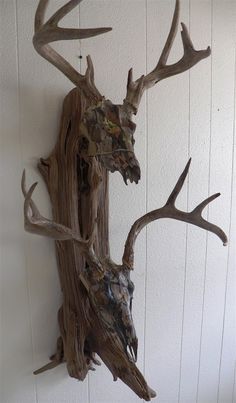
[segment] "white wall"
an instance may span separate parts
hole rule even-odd
[[[150,385],[158,390],[158,403],[236,403],[236,390],[234,383],[236,340],[235,308],[236,284],[236,163],[234,150],[235,118],[235,68],[236,0],[182,0],[181,19],[188,24],[197,48],[212,46],[212,56],[184,74],[162,82],[149,92],[142,102],[137,120],[136,151],[142,170],[142,180],[138,186],[133,185],[125,186],[119,173],[111,176],[110,205],[112,254],[115,260],[120,259],[125,238],[132,222],[146,211],[162,206],[190,155],[193,159],[189,178],[177,203],[181,209],[191,208],[210,194],[220,191],[223,195],[209,207],[207,215],[210,220],[223,227],[230,237],[229,247],[224,248],[215,236],[197,228],[166,220],[151,225],[138,239],[136,250],[136,267],[133,277],[136,287],[134,306],[135,321],[139,340],[139,367],[145,374]],[[23,201],[20,189],[21,171],[26,167],[28,183],[38,179],[39,185],[34,197],[42,213],[50,217],[50,205],[44,184],[36,169],[37,158],[48,156],[57,136],[62,99],[71,87],[69,81],[36,54],[31,44],[33,21],[37,0],[0,0],[0,114],[0,185],[1,327],[0,339],[1,377],[1,403],[133,403],[140,401],[122,382],[113,383],[111,375],[103,365],[82,384],[68,377],[64,365],[36,377],[32,375],[33,370],[45,364],[54,351],[58,330],[56,317],[61,297],[52,241],[24,233],[22,211]],[[93,57],[98,88],[114,102],[120,102],[124,97],[128,69],[132,66],[137,77],[154,67],[168,32],[175,0],[85,0],[77,11],[65,19],[65,25],[82,27],[113,26],[113,31],[102,37],[57,45],[72,63],[79,66],[78,54],[83,54],[82,68],[84,72],[84,57],[90,53]],[[169,61],[180,59],[182,51],[179,35]],[[58,8],[64,0],[52,0],[50,10]]]

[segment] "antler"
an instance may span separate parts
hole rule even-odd
[[[126,241],[123,257],[123,265],[130,269],[133,269],[134,257],[134,247],[136,239],[141,230],[152,221],[163,218],[170,218],[192,224],[211,232],[217,235],[222,241],[225,246],[228,241],[226,235],[221,228],[205,220],[202,216],[203,211],[207,205],[220,196],[220,192],[209,197],[202,202],[191,212],[185,212],[180,210],[175,207],[176,200],[182,188],[190,167],[191,160],[190,158],[183,172],[177,182],[165,205],[161,208],[152,211],[146,214],[137,220],[135,222],[131,228]]]
[[[62,40],[70,40],[87,38],[99,35],[109,31],[113,28],[99,28],[77,29],[62,28],[58,26],[59,21],[83,0],[72,0],[60,8],[45,24],[44,21],[46,10],[49,0],[40,0],[35,17],[35,34],[33,38],[33,43],[37,52],[55,66],[77,86],[86,91],[90,90],[96,96],[100,99],[101,95],[94,84],[94,73],[92,61],[89,55],[87,58],[87,64],[88,66],[85,75],[82,75],[78,72],[60,55],[47,43]]]
[[[26,231],[40,235],[49,237],[55,240],[61,241],[70,240],[74,241],[84,255],[86,259],[92,267],[96,270],[99,275],[103,274],[104,270],[100,262],[94,252],[93,247],[95,236],[96,222],[94,224],[91,234],[87,240],[83,239],[76,233],[71,229],[63,225],[48,219],[41,215],[36,205],[32,199],[32,195],[37,185],[37,182],[32,185],[27,192],[25,181],[25,171],[23,171],[22,179],[21,184],[22,192],[25,198],[24,205],[24,226]]]
[[[132,113],[136,114],[143,94],[145,90],[154,86],[155,84],[164,79],[181,73],[189,69],[203,59],[209,56],[211,53],[210,46],[205,50],[195,50],[187,29],[185,24],[181,22],[182,29],[181,33],[184,51],[183,57],[177,62],[171,65],[167,65],[167,61],[176,36],[179,18],[180,6],[180,1],[176,0],[175,10],[174,13],[171,28],[166,42],[159,60],[153,71],[146,75],[142,75],[139,79],[133,82],[133,72],[130,68],[128,75],[126,98],[124,100],[124,107]]]

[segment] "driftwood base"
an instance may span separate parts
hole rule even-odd
[[[137,236],[144,227],[153,221],[163,218],[170,218],[192,224],[211,232],[218,236],[226,246],[228,238],[221,228],[205,220],[202,215],[205,208],[221,194],[217,193],[204,200],[189,213],[176,208],[175,204],[188,173],[191,161],[190,159],[179,178],[165,205],[144,215],[136,220],[130,230],[126,241],[121,265],[116,264],[110,259],[108,233],[108,184],[107,159],[100,161],[97,154],[89,155],[88,129],[96,134],[96,117],[105,112],[101,109],[101,105],[110,108],[109,101],[87,100],[79,90],[75,88],[65,99],[63,109],[60,132],[57,144],[49,157],[40,161],[39,168],[47,185],[51,200],[53,213],[53,222],[42,216],[31,197],[37,184],[33,184],[27,192],[25,182],[25,174],[22,178],[22,190],[25,197],[24,209],[25,227],[27,231],[51,237],[56,240],[56,248],[59,276],[63,294],[63,303],[58,314],[60,333],[55,354],[51,358],[51,362],[35,372],[37,374],[65,362],[70,376],[83,381],[89,370],[93,370],[93,364],[99,364],[95,354],[99,356],[111,372],[115,381],[118,377],[125,383],[141,398],[147,401],[156,395],[146,382],[136,365],[138,343],[132,317],[132,302],[134,286],[130,278],[130,273],[134,266],[134,247]],[[116,148],[114,152],[109,153],[109,163],[112,168],[120,163],[120,171],[125,180],[139,177],[139,168],[130,150],[124,151]],[[111,125],[111,138],[117,145],[116,127]],[[89,120],[85,124],[85,115]],[[88,115],[83,113],[89,109]],[[92,148],[96,144],[92,140]]]
[[[37,374],[55,367],[61,363],[66,362],[69,375],[80,380],[84,380],[89,370],[93,370],[93,364],[99,365],[99,361],[95,357],[96,352],[112,373],[115,381],[118,377],[123,381],[140,397],[148,401],[156,395],[148,386],[142,375],[136,367],[133,359],[127,354],[115,328],[108,328],[104,326],[95,307],[91,302],[88,291],[81,280],[81,275],[85,270],[88,263],[74,242],[70,241],[56,241],[56,249],[60,281],[63,294],[63,304],[58,313],[58,317],[61,335],[58,339],[56,352],[51,358],[51,362],[34,373]],[[83,147],[80,127],[82,114],[88,106],[86,100],[78,89],[73,89],[65,99],[61,121],[61,126],[58,141],[51,155],[46,159],[41,159],[39,169],[46,183],[52,204],[53,220],[68,227],[85,239],[89,237],[92,230],[91,226],[94,219],[94,213],[97,224],[94,239],[96,255],[101,258],[106,256],[108,260],[104,265],[109,266],[109,253],[108,230],[108,173],[94,158],[88,159],[84,158],[81,151]]]
[[[41,215],[31,197],[36,185],[34,183],[27,192],[23,175],[22,188],[25,198],[24,209],[26,230],[55,239],[59,274],[63,297],[63,303],[58,314],[60,333],[55,354],[51,358],[51,362],[35,373],[39,373],[65,362],[70,376],[83,381],[89,370],[94,369],[93,364],[99,364],[94,354],[99,356],[111,372],[115,381],[118,377],[125,383],[141,398],[147,401],[156,395],[148,385],[136,365],[138,343],[132,317],[132,302],[134,286],[130,278],[130,273],[134,266],[134,247],[136,238],[142,229],[151,222],[163,218],[171,218],[189,223],[214,233],[226,244],[228,239],[222,229],[204,219],[202,214],[207,205],[221,194],[218,193],[207,198],[190,212],[185,212],[176,208],[175,204],[188,173],[191,159],[187,164],[164,206],[152,211],[137,219],[131,228],[126,241],[121,265],[116,264],[110,259],[108,232],[108,175],[107,166],[120,171],[125,181],[139,178],[139,167],[133,154],[128,147],[125,151],[119,148],[119,141],[125,138],[121,129],[106,118],[106,114],[114,120],[120,108],[113,107],[107,100],[88,99],[78,89],[74,89],[65,98],[58,141],[51,155],[46,159],[41,159],[39,169],[47,185],[52,205],[53,221],[47,219]],[[105,154],[106,158],[100,159],[101,153],[96,153],[96,137],[99,146],[101,142],[96,135],[97,121],[100,125],[99,130],[103,127],[100,119],[102,115],[107,131],[108,145],[115,145],[114,151]]]

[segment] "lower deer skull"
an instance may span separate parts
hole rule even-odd
[[[109,259],[104,259],[103,261],[104,275],[99,279],[95,275],[88,265],[80,276],[80,277],[88,292],[89,297],[93,307],[105,328],[109,332],[117,334],[130,360],[137,361],[137,354],[138,342],[133,322],[132,313],[132,304],[134,288],[134,284],[130,279],[130,270],[122,266],[117,265]]]
[[[32,185],[29,191],[26,191],[25,180],[25,176],[23,176],[22,183],[22,190],[25,197],[25,203],[24,207],[25,215],[25,229],[42,235],[46,235],[62,241],[70,240],[74,242],[87,262],[80,273],[79,277],[87,292],[89,302],[97,317],[100,325],[111,339],[118,340],[129,363],[133,365],[137,358],[137,351],[138,343],[132,317],[132,303],[134,286],[130,278],[130,272],[134,267],[134,247],[136,239],[141,230],[148,224],[153,221],[162,218],[170,218],[186,222],[192,224],[216,234],[222,241],[225,246],[227,243],[227,238],[224,232],[217,226],[205,220],[202,216],[202,212],[207,205],[220,195],[219,193],[211,196],[202,202],[191,212],[183,212],[175,207],[176,200],[181,190],[187,175],[190,164],[190,159],[177,182],[165,205],[161,208],[152,211],[139,218],[133,225],[128,235],[125,245],[123,257],[123,263],[120,265],[116,264],[107,256],[97,256],[93,248],[94,236],[94,231],[88,240],[84,240],[70,229],[42,217],[31,197],[36,184]],[[143,386],[141,388],[142,392],[133,385],[131,386],[139,396],[148,400],[156,394],[146,385],[144,379],[142,379]],[[113,368],[114,362],[112,362],[110,368],[116,380],[117,375],[125,382],[129,384],[129,370],[125,373],[121,375],[118,367]],[[106,358],[103,358],[103,352],[98,349],[92,352],[98,353],[107,365]],[[93,339],[96,335],[89,334],[86,339],[88,346],[90,337]],[[94,332],[91,328],[89,332]]]

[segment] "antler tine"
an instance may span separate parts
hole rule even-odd
[[[25,171],[24,169],[22,176],[21,185],[21,189],[23,194],[25,198],[27,197],[27,193],[28,193],[26,189],[26,176]],[[37,216],[40,216],[39,209],[38,211],[37,207],[31,198],[30,197],[29,204],[30,209],[31,207],[32,213],[35,217]]]
[[[189,169],[191,162],[191,158],[190,158],[183,172],[179,178],[173,190],[166,203],[166,205],[175,205],[175,202],[182,188],[189,171]]]
[[[202,202],[194,209],[192,213],[195,214],[197,214],[201,215],[206,206],[221,195],[220,193],[217,193],[209,197]]]
[[[180,210],[175,207],[175,202],[181,190],[189,170],[191,159],[190,159],[187,164],[177,183],[168,199],[166,204],[161,208],[152,211],[139,218],[132,226],[128,235],[125,245],[123,257],[123,265],[130,269],[133,269],[134,257],[134,247],[137,236],[143,228],[151,222],[163,218],[170,218],[192,224],[213,233],[219,237],[223,243],[223,245],[227,245],[227,236],[221,228],[205,220],[202,216],[203,211],[207,205],[220,196],[220,192],[209,197],[199,204],[195,209],[190,212],[185,212]]]
[[[76,7],[82,0],[71,0],[54,13],[52,17],[48,20],[47,24],[51,25],[57,25],[62,18]]]
[[[157,66],[162,66],[166,64],[168,58],[173,44],[177,33],[178,27],[179,18],[180,10],[180,1],[178,0],[176,0],[175,9],[169,34],[168,35],[165,45],[162,52],[159,60]]]
[[[35,17],[35,21],[34,25],[35,31],[36,32],[41,28],[44,22],[45,16],[46,11],[49,0],[40,0],[36,11]]]
[[[50,46],[48,44],[51,42],[62,40],[71,40],[88,38],[105,33],[111,30],[113,28],[99,28],[77,29],[62,28],[58,26],[59,21],[83,0],[71,0],[54,13],[52,17],[46,22],[44,22],[46,9],[49,2],[49,0],[40,0],[35,17],[35,34],[33,40],[34,47],[39,54],[60,70],[63,74],[67,76],[69,80],[82,89],[87,91],[99,99],[101,98],[101,95],[93,83],[91,86],[91,82],[87,82],[87,77],[82,75],[76,70],[59,54]],[[90,58],[90,64],[92,63]]]
[[[164,79],[181,73],[189,69],[205,58],[211,54],[210,46],[205,50],[196,51],[194,47],[185,24],[181,23],[182,28],[181,35],[183,44],[184,54],[182,58],[177,62],[171,65],[166,64],[176,36],[179,18],[180,6],[180,1],[176,0],[175,9],[169,34],[159,60],[155,68],[143,78],[142,76],[134,82],[129,79],[128,81],[126,98],[124,100],[124,107],[131,113],[136,114],[144,91],[154,86],[155,84]],[[141,79],[143,83],[141,87],[140,84]]]

